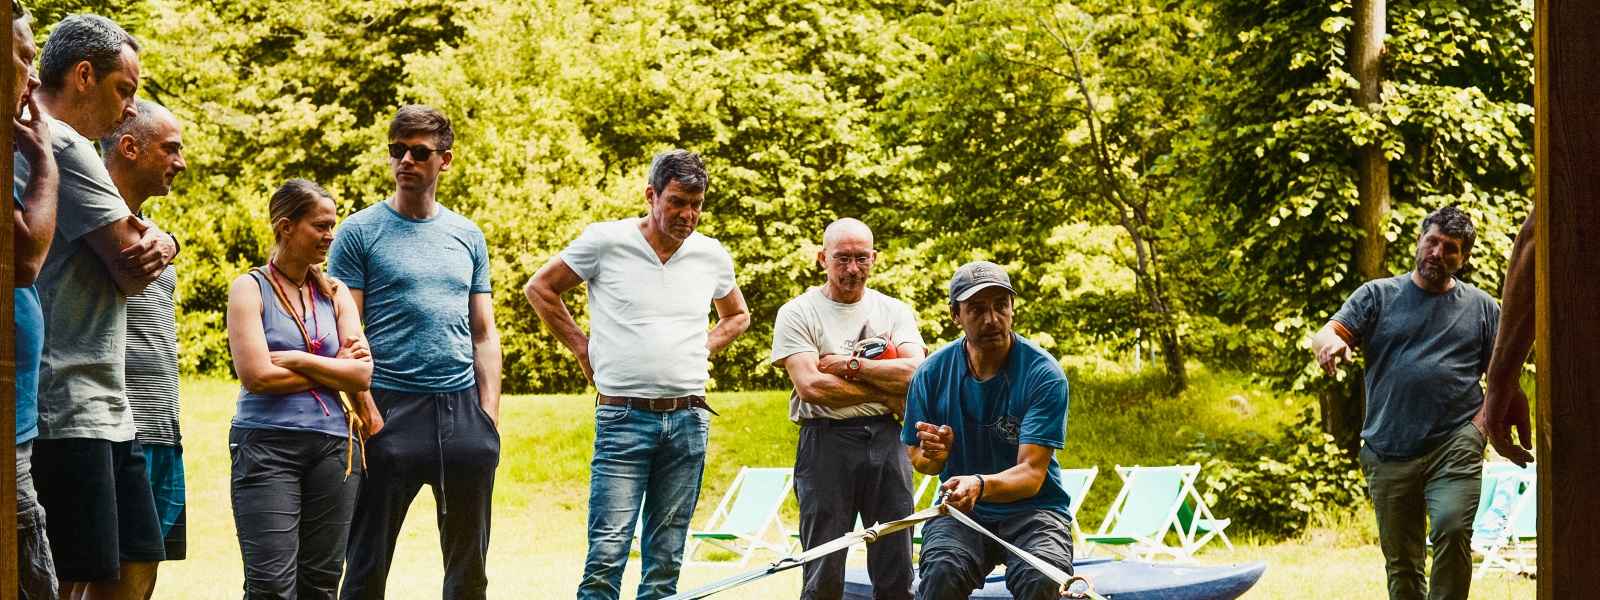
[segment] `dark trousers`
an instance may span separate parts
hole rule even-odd
[[[1006,586],[1015,600],[1057,600],[1060,586],[1043,574],[987,537],[952,518],[939,518],[926,523],[920,566],[921,578],[917,596],[918,600],[966,600],[973,591],[982,587],[988,574],[1002,561],[1006,566]],[[1031,514],[998,522],[977,521],[1002,539],[1072,574],[1072,538],[1070,521],[1060,513],[1039,509]]]
[[[500,448],[500,436],[486,413],[481,408],[475,387],[463,391],[432,394],[414,394],[375,389],[372,393],[385,422],[382,430],[367,442],[369,474],[362,483],[346,555],[348,571],[339,597],[363,600],[385,598],[386,582],[398,536],[411,503],[424,483],[433,487],[445,572],[441,597],[448,599],[484,599],[487,585],[485,567],[489,541],[493,486]]]
[[[803,423],[798,442],[795,473],[795,489],[800,508],[800,531],[802,546],[809,548],[831,541],[854,529],[858,514],[863,526],[898,519],[912,513],[911,468],[900,440],[900,426],[888,415],[838,420],[808,419]],[[882,538],[867,546],[868,569],[876,599],[910,600],[913,577],[911,530],[904,530]],[[843,597],[845,567],[848,550],[842,550],[803,565],[804,583],[801,598],[808,600],[837,600]]]
[[[1408,460],[1384,461],[1363,444],[1359,458],[1376,514],[1381,548],[1385,559],[1390,600],[1464,600],[1468,598],[1472,575],[1471,541],[1474,519],[1481,491],[1482,465],[1486,439],[1471,422],[1461,425],[1442,445],[1422,456]],[[1431,542],[1433,559],[1431,576],[1425,579],[1426,542]]]
[[[233,428],[229,435],[232,507],[245,570],[244,595],[246,599],[333,599],[337,590],[344,548],[361,473],[360,452],[355,453],[352,475],[345,477],[348,439],[312,432]]]

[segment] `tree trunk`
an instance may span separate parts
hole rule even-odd
[[[1354,220],[1362,232],[1354,254],[1355,273],[1363,282],[1388,275],[1384,269],[1386,242],[1385,232],[1390,206],[1389,164],[1379,144],[1370,144],[1358,150],[1357,160],[1359,201]],[[1357,106],[1372,113],[1381,107],[1382,59],[1386,29],[1386,0],[1355,0],[1350,56],[1352,73],[1360,85],[1354,94]],[[1354,455],[1359,449],[1364,410],[1364,392],[1362,371],[1352,368],[1345,381],[1324,389],[1319,395],[1324,430],[1335,438],[1338,445]]]
[[[1356,271],[1364,281],[1384,276],[1383,268],[1386,243],[1384,231],[1390,206],[1389,165],[1379,144],[1369,144],[1358,151],[1358,187],[1359,201],[1355,221],[1361,229],[1362,237],[1356,249]],[[1386,0],[1356,0],[1351,59],[1354,75],[1360,85],[1355,94],[1356,105],[1370,112],[1381,106],[1383,44],[1386,33]]]

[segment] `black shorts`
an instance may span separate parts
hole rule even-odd
[[[111,581],[118,578],[120,563],[158,561],[165,559],[164,543],[151,489],[145,470],[145,456],[137,441],[116,442],[94,439],[37,439],[34,443],[32,470],[40,504],[45,508],[47,532],[59,579],[69,582]]]

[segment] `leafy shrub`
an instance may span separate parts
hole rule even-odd
[[[1366,492],[1355,460],[1335,444],[1333,437],[1323,432],[1315,408],[1307,407],[1281,437],[1252,436],[1239,439],[1203,440],[1194,444],[1187,455],[1187,462],[1202,464],[1204,476],[1199,484],[1201,493],[1216,514],[1233,520],[1238,526],[1267,536],[1286,537],[1302,533],[1316,516],[1345,511]]]

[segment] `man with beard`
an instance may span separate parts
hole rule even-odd
[[[1452,206],[1435,211],[1422,221],[1412,273],[1371,281],[1360,287],[1311,341],[1319,365],[1331,376],[1356,346],[1366,353],[1366,413],[1359,459],[1376,514],[1391,600],[1464,599],[1468,597],[1472,567],[1470,541],[1479,494],[1486,437],[1473,420],[1483,406],[1484,396],[1480,381],[1489,363],[1501,310],[1490,295],[1453,277],[1469,258],[1476,232],[1468,216]],[[1427,537],[1433,548],[1432,580],[1424,580],[1424,520],[1432,526]]]
[[[574,356],[598,391],[595,413],[596,437],[592,461],[588,524],[589,550],[577,594],[579,600],[618,599],[631,539],[642,501],[641,574],[637,599],[650,600],[675,594],[688,527],[696,505],[704,467],[711,410],[704,399],[710,356],[723,349],[749,326],[748,308],[734,280],[733,259],[717,240],[695,232],[709,184],[702,158],[684,149],[659,153],[652,162],[643,194],[650,210],[645,217],[590,224],[581,235],[536,273],[523,290],[537,314]],[[591,332],[586,336],[563,304],[560,296],[581,284],[587,284]],[[717,325],[708,332],[708,305],[716,307]]]
[[[876,257],[871,229],[855,218],[834,221],[825,230],[817,260],[828,276],[824,285],[812,288],[782,306],[775,322],[770,361],[784,368],[793,384],[788,416],[801,427],[796,451],[795,490],[800,508],[800,541],[808,549],[850,532],[858,516],[866,524],[897,520],[912,511],[911,468],[898,441],[907,385],[925,353],[913,310],[906,303],[866,287]],[[876,598],[910,600],[912,575],[910,530],[889,535],[867,547],[868,567]],[[843,598],[846,551],[805,564],[803,600]]]

